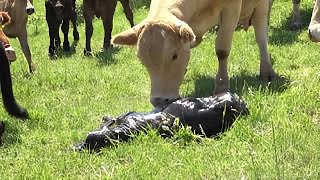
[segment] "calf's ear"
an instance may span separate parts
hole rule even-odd
[[[139,35],[144,26],[139,24],[140,25],[137,25],[132,28],[126,30],[122,32],[115,35],[114,36],[111,41],[113,43],[111,44],[126,45],[130,45],[128,46],[136,45],[138,40]]]
[[[181,38],[185,43],[190,42],[192,45],[195,42],[196,38],[196,36],[191,28],[188,24],[184,23],[183,23],[179,25],[178,24],[179,31],[179,35]]]

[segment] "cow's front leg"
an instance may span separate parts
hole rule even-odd
[[[64,51],[70,51],[70,44],[68,38],[69,28],[69,24],[70,18],[64,18],[63,21],[61,29],[62,28],[63,35],[64,33],[64,38],[63,47]]]
[[[270,54],[268,51],[268,44],[267,38],[268,40],[268,10],[264,7],[267,7],[269,1],[265,0],[260,2],[260,3],[256,8],[252,17],[252,24],[254,28],[255,32],[256,41],[259,47],[260,53],[260,76],[261,80],[266,81],[270,81],[275,78],[276,74],[272,66]]]
[[[85,31],[86,39],[86,43],[84,51],[84,55],[86,56],[90,56],[92,55],[91,44],[91,40],[93,33],[93,26],[92,22],[94,17],[93,11],[85,10],[84,9],[83,15],[84,13],[85,25]]]
[[[36,70],[36,66],[33,63],[31,54],[30,49],[28,43],[27,33],[27,29],[24,29],[20,35],[18,37],[20,44],[22,50],[27,60],[29,68],[30,73],[32,73]],[[25,25],[24,27],[26,27]]]
[[[110,48],[111,45],[110,40],[111,42],[111,37],[113,26],[113,19],[114,13],[116,6],[117,1],[110,1],[110,11],[106,12],[102,19],[103,21],[104,28],[105,34],[104,39],[104,43],[103,47],[106,49]]]
[[[236,3],[225,9],[221,12],[221,15],[219,24],[219,28],[217,34],[215,45],[216,54],[219,62],[217,76],[216,74],[215,87],[215,94],[216,94],[229,91],[230,89],[229,76],[228,78],[227,65],[228,57],[230,53],[233,35],[238,22],[239,16],[240,14],[241,0],[240,3],[236,5]]]
[[[316,42],[320,42],[320,0],[316,0],[314,6],[312,15],[310,23],[308,29],[309,33],[309,37],[311,41]]]
[[[56,29],[57,23],[56,25],[56,20],[53,8],[49,1],[46,1],[45,5],[46,11],[46,21],[48,25],[49,31],[50,44],[49,47],[49,56],[52,57],[56,57],[56,48],[55,44],[56,34],[57,34],[56,31],[57,27]]]
[[[301,28],[301,24],[300,9],[300,1],[302,0],[292,0],[293,8],[292,15],[293,13],[292,18],[292,23],[291,27],[293,30],[297,30]]]
[[[121,3],[123,7],[123,9],[127,19],[130,23],[131,27],[135,26],[134,25],[133,17],[133,13],[131,8],[130,5],[129,0],[120,0]]]

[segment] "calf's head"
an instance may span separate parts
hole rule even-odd
[[[33,4],[33,0],[26,0],[27,4],[26,5],[26,11],[28,15],[32,15],[35,11]]]
[[[168,104],[179,97],[179,89],[185,74],[190,56],[190,49],[191,45],[195,40],[195,36],[191,28],[185,22],[171,23],[159,21],[157,22],[147,22],[141,23],[130,29],[116,35],[115,36],[112,41],[114,44],[127,45],[137,45],[138,57],[142,63],[147,68],[151,81],[151,95],[150,102],[156,107]]]

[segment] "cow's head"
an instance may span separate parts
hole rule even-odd
[[[49,0],[49,1],[54,9],[54,11],[57,17],[61,17],[64,9],[64,5],[62,4],[64,4],[64,0]]]
[[[186,23],[181,21],[172,23],[160,21],[158,22],[147,22],[141,23],[130,29],[116,35],[112,41],[114,44],[127,45],[136,45],[138,53],[137,53],[140,60],[147,69],[151,80],[151,97],[150,101],[155,107],[167,104],[179,97],[179,88],[184,77],[189,60],[191,44],[195,41],[195,36],[191,28]]]
[[[26,10],[26,11],[28,15],[32,15],[35,11],[33,4],[33,0],[25,0],[27,1]]]

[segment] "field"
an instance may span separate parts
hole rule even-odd
[[[134,48],[117,48],[112,51],[102,51],[103,29],[101,20],[95,20],[94,25],[95,29],[92,42],[94,57],[90,58],[82,56],[85,42],[83,17],[79,17],[80,41],[72,49],[71,53],[60,52],[58,60],[51,60],[48,56],[49,39],[43,1],[35,1],[36,13],[29,20],[29,41],[34,61],[37,65],[37,74],[28,75],[28,68],[17,40],[10,40],[17,51],[19,59],[11,65],[15,95],[18,102],[29,110],[31,118],[25,122],[11,117],[5,112],[4,108],[0,108],[0,116],[6,123],[8,128],[4,136],[4,145],[0,149],[0,179],[110,179],[241,179],[258,179],[320,179],[320,63],[319,59],[320,45],[309,41],[307,30],[312,11],[312,0],[302,1],[302,13],[303,26],[300,31],[289,31],[291,17],[291,0],[276,0],[273,6],[270,24],[269,39],[269,48],[272,55],[274,68],[283,79],[267,84],[262,84],[257,77],[259,70],[259,52],[255,41],[253,27],[249,28],[248,32],[236,31],[228,67],[231,79],[231,91],[241,96],[249,105],[250,115],[239,119],[231,130],[226,133],[219,139],[204,139],[200,142],[194,140],[190,132],[182,129],[173,139],[163,139],[154,132],[139,136],[131,142],[121,144],[116,148],[106,148],[99,154],[78,153],[73,151],[72,146],[84,139],[88,131],[96,129],[101,122],[101,117],[107,114],[115,116],[128,111],[148,112],[153,108],[149,102],[150,81],[146,70],[136,57]],[[181,87],[181,96],[206,96],[212,94],[214,87],[214,79],[217,68],[217,59],[214,52],[214,43],[215,33],[211,32],[206,34],[204,42],[193,50],[186,76]],[[124,15],[119,2],[114,22],[114,35],[130,26]],[[140,22],[146,15],[148,10],[140,0],[134,10],[134,22]],[[71,44],[73,39],[70,32]]]

